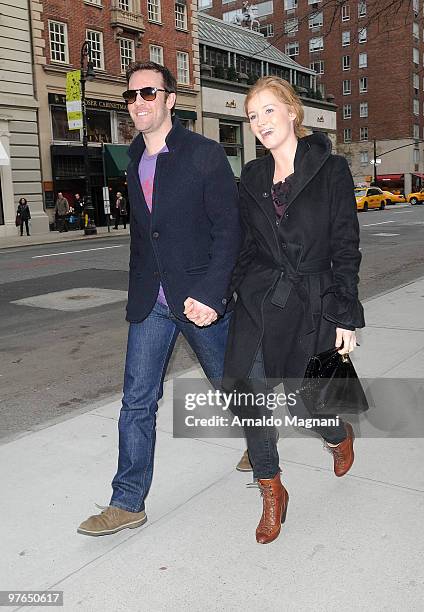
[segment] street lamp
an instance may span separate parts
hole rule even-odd
[[[83,127],[83,135],[84,169],[85,177],[85,208],[84,213],[88,214],[88,221],[84,228],[84,235],[90,235],[97,234],[97,229],[94,220],[94,208],[92,204],[89,161],[88,150],[87,117],[86,109],[85,86],[87,80],[92,81],[95,77],[94,68],[91,53],[91,46],[89,41],[85,41],[81,48],[80,76],[81,92],[81,96]]]

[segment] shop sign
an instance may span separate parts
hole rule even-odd
[[[98,99],[90,98],[86,98],[86,105],[87,109],[93,109],[113,111],[123,111],[128,112],[125,102]],[[58,105],[66,105],[66,96],[62,94],[49,93],[48,98],[49,104]]]

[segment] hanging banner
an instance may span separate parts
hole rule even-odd
[[[68,123],[69,130],[80,130],[83,126],[80,81],[80,70],[74,70],[76,71],[71,71],[66,74],[66,104]]]

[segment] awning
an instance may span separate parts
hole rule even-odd
[[[196,111],[177,109],[176,107],[175,112],[176,116],[181,119],[197,120],[197,113]]]
[[[0,165],[1,165],[5,166],[10,164],[10,160],[8,155],[2,143],[0,141]]]
[[[116,145],[104,144],[104,153],[105,169],[107,177],[115,178],[118,177],[122,177],[126,175],[126,171],[130,160],[127,154],[129,147],[128,145]]]
[[[424,179],[424,174],[422,173],[414,172],[413,175],[419,178]]]
[[[387,174],[385,175],[379,175],[377,176],[377,180],[380,180],[385,181],[383,180],[392,181],[400,181],[404,179],[404,174]]]

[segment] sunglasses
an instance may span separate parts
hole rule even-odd
[[[158,91],[162,91],[168,93],[172,93],[166,89],[162,89],[155,87],[145,87],[140,89],[130,90],[125,91],[122,95],[124,99],[127,104],[131,104],[135,102],[138,94],[146,101],[155,101],[156,97]]]

